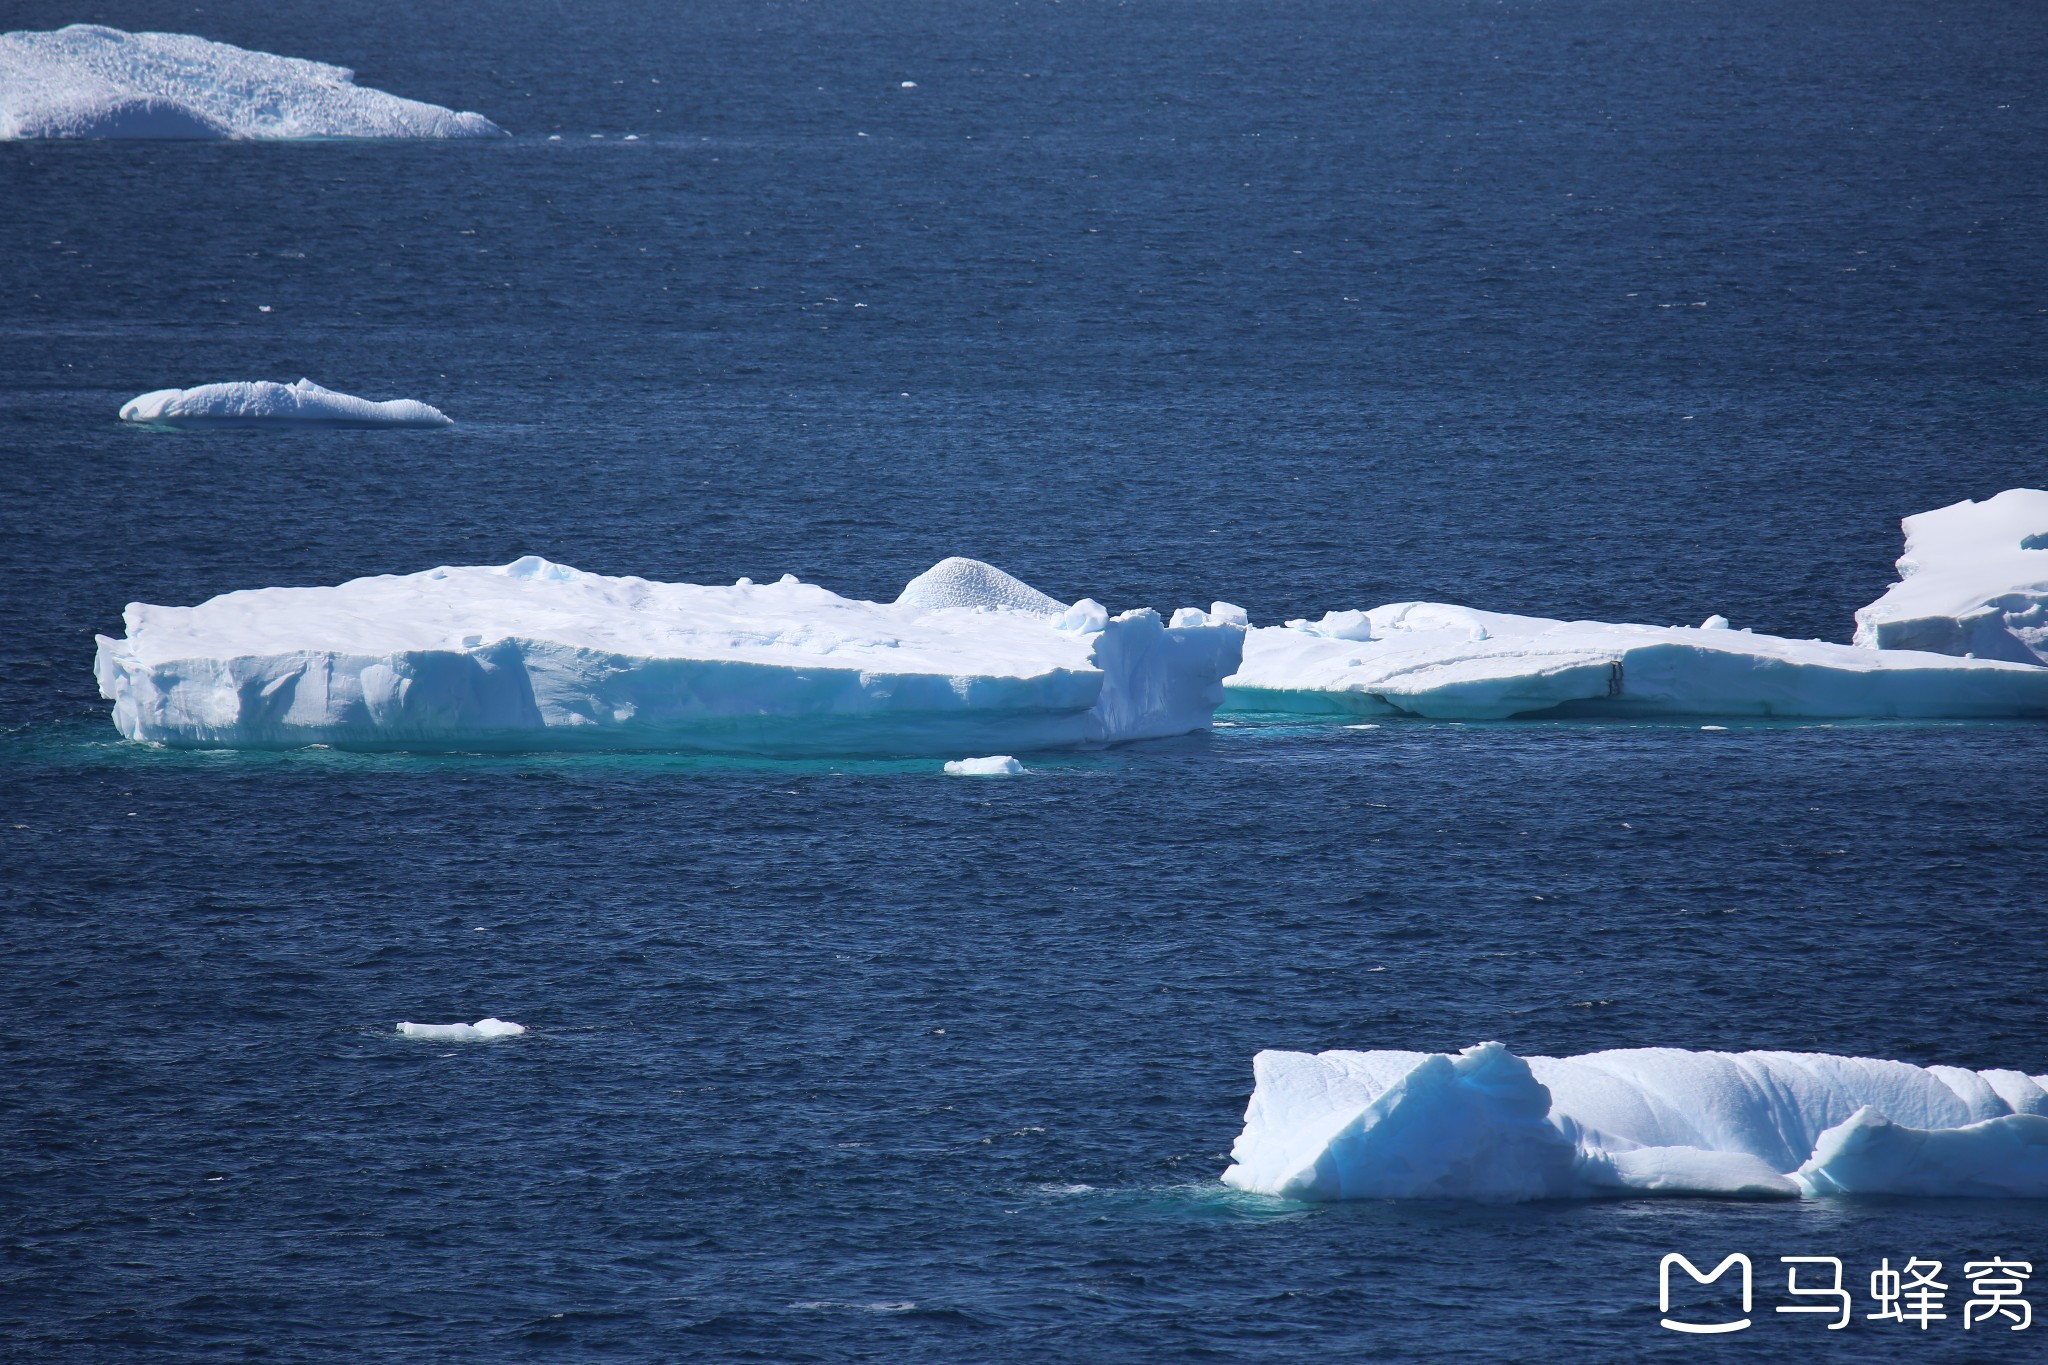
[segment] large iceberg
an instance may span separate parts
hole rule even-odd
[[[1898,562],[1903,581],[1860,612],[1853,646],[1733,631],[1720,615],[1692,627],[1553,620],[1420,601],[1338,612],[1250,631],[1240,672],[1225,681],[1232,709],[1413,715],[1441,719],[1496,719],[1523,716],[1989,719],[2048,716],[2048,491],[2017,489],[1905,519],[1906,553]]]
[[[349,69],[313,61],[256,52],[190,35],[124,31],[82,23],[51,32],[19,31],[0,34],[0,139],[89,138],[234,138],[257,139],[358,138],[443,138],[504,136],[502,129],[485,117],[354,85]]]
[[[1218,603],[1214,614],[1183,608],[1170,627],[1150,608],[1112,615],[1089,598],[1065,607],[987,565],[953,559],[920,576],[895,604],[851,600],[787,576],[777,583],[704,586],[595,575],[531,555],[504,566],[443,568],[310,588],[269,588],[226,593],[194,607],[128,606],[125,638],[99,637],[95,672],[119,730],[131,739],[181,746],[278,748],[311,745],[420,750],[632,748],[764,753],[979,754],[1102,745],[1206,729],[1243,647],[1242,613]]]
[[[1444,604],[1410,602],[1250,630],[1240,671],[1226,680],[1230,709],[1424,717],[1467,720],[1539,715],[1632,718],[1721,716],[1829,718],[2003,718],[2048,716],[2048,668],[2018,663],[1790,639],[1730,629],[1719,617],[1698,628],[1565,621],[1480,611]]]
[[[123,421],[159,426],[186,427],[316,426],[418,428],[452,426],[451,420],[436,407],[410,399],[369,400],[325,388],[303,377],[291,385],[267,381],[215,383],[187,389],[162,389],[143,394],[122,405],[119,415]]]
[[[1968,500],[1902,519],[1906,550],[1896,563],[1902,579],[1876,601],[1856,611],[1856,644],[1873,648],[1917,650],[2048,665],[2048,490],[2010,489],[1980,503]]]
[[[1255,1060],[1255,1086],[1224,1182],[1239,1189],[1308,1201],[1420,1198],[1494,1202],[1668,1194],[1762,1198],[1854,1194],[2048,1198],[2048,1076],[1789,1052],[1698,1052],[1661,1048],[1608,1051],[1570,1058],[1520,1057],[1490,1042],[1454,1055],[1395,1051],[1261,1052]]]

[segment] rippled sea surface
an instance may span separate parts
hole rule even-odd
[[[1028,761],[1023,779],[947,780],[933,763],[157,753],[118,742],[90,676],[94,632],[118,632],[122,605],[541,553],[588,569],[704,582],[783,574],[878,597],[946,553],[989,558],[1058,596],[1167,607],[1227,597],[1264,619],[1419,597],[1552,615],[1735,624],[1837,640],[1890,579],[1899,515],[2048,478],[2048,13],[2025,3],[913,3],[94,5],[12,2],[0,29],[90,21],[188,32],[355,67],[363,83],[490,114],[517,135],[498,144],[0,145],[0,1351],[18,1359],[279,1358],[924,1360],[1682,1357],[1707,1348],[1658,1328],[1657,1259],[1757,1258],[1760,1321],[1712,1348],[1756,1355],[2018,1356],[2039,1336],[1776,1318],[1779,1255],[1840,1255],[1854,1283],[1886,1257],[2048,1259],[2048,1205],[1957,1201],[1297,1207],[1220,1186],[1260,1047],[1793,1048],[2048,1072],[2040,889],[2048,883],[2048,729],[2039,726],[1325,725],[1246,716],[1206,737]],[[120,428],[118,404],[151,387],[303,375],[352,393],[423,398],[457,418],[447,433],[159,434]],[[529,1024],[528,1038],[466,1048],[398,1038],[393,1023],[491,1015]]]

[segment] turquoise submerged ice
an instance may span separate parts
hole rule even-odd
[[[51,32],[18,31],[0,34],[0,140],[61,138],[170,139],[445,138],[504,136],[502,128],[483,117],[354,85],[352,71],[324,63],[252,51],[186,34],[132,33],[94,25],[74,25]]]
[[[1462,720],[1548,715],[1630,718],[1706,716],[1965,719],[2048,717],[2048,492],[2020,489],[1905,519],[1907,554],[1899,561],[1903,581],[1858,615],[1855,645],[1751,634],[1714,615],[1697,627],[1554,620],[1421,601],[1346,611],[1251,631],[1241,671],[1226,681],[1233,707],[1254,710],[1409,715]]]
[[[1987,1197],[2048,1197],[2048,1077],[1791,1052],[1719,1053],[1660,1048],[1610,1051],[1569,1058],[1520,1057],[1488,1042],[1454,1055],[1388,1051],[1261,1052],[1255,1060],[1255,1089],[1224,1182],[1243,1190],[1311,1201],[1375,1198],[1432,1198],[1490,1202],[1674,1194],[1769,1198],[1851,1194]]]
[[[116,725],[127,738],[176,746],[278,748],[313,745],[424,750],[606,748],[809,754],[948,755],[1094,746],[1205,729],[1243,645],[1242,612],[1182,609],[1171,628],[1148,608],[1112,615],[1088,598],[1066,607],[985,564],[951,559],[915,579],[895,604],[852,600],[787,576],[777,583],[704,586],[593,574],[531,556],[510,564],[357,579],[334,587],[260,589],[228,593],[191,608],[130,604],[124,638],[99,637],[96,672]]]

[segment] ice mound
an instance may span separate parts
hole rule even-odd
[[[1876,601],[1856,611],[1856,644],[1872,648],[1916,650],[2032,664],[2048,663],[2048,490],[2010,489],[1980,503],[1969,500],[1902,519],[1906,549],[1896,564],[1902,579]]]
[[[125,639],[99,637],[96,673],[118,729],[131,739],[194,747],[294,747],[312,744],[394,749],[670,748],[755,753],[967,754],[1099,745],[1205,729],[1222,697],[1220,679],[1237,667],[1245,630],[1229,624],[1169,627],[1149,608],[1075,621],[1007,607],[886,604],[852,600],[786,575],[779,583],[702,586],[598,575],[530,556],[500,567],[456,567],[354,580],[336,587],[258,589],[225,594],[194,607],[128,606]]]
[[[1067,606],[997,568],[980,561],[956,556],[945,559],[912,579],[897,598],[897,605],[930,610],[952,607],[989,607],[1049,616],[1064,613]]]
[[[191,427],[237,427],[283,425],[420,428],[452,426],[451,420],[435,407],[410,399],[375,401],[333,391],[303,378],[289,385],[267,381],[218,383],[186,389],[163,389],[141,395],[124,404],[119,415],[123,421],[162,426]]]
[[[1718,617],[1697,628],[1577,622],[1486,612],[1436,603],[1399,603],[1249,631],[1241,671],[1226,680],[1230,709],[1361,714],[1405,714],[1440,719],[1495,719],[1543,714],[1637,718],[1719,716],[1834,718],[1995,718],[2048,716],[2048,669],[2008,662],[1795,640],[1729,629]]]
[[[1020,775],[1025,772],[1023,764],[1014,757],[1004,755],[946,761],[944,769],[947,774],[962,776],[1009,776]]]
[[[51,32],[19,31],[0,34],[0,139],[87,138],[441,138],[503,136],[503,130],[486,118],[353,85],[353,72],[324,63],[255,52],[189,35],[145,32],[132,34],[96,25],[74,25]]]
[[[1843,1193],[2048,1198],[2048,1077],[1789,1052],[1718,1053],[1659,1048],[1610,1051],[1569,1058],[1520,1057],[1488,1042],[1454,1055],[1388,1051],[1261,1052],[1255,1060],[1255,1089],[1224,1182],[1240,1189],[1298,1199],[1427,1198],[1493,1202],[1667,1194],[1789,1198]]]
[[[397,1025],[397,1031],[405,1036],[442,1041],[480,1041],[521,1035],[527,1032],[525,1026],[493,1017],[481,1020],[476,1023],[430,1024],[402,1022]]]

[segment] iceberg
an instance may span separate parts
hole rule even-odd
[[[0,34],[0,140],[61,138],[176,139],[448,138],[505,136],[488,118],[356,86],[351,70],[323,63],[252,51],[190,35],[148,32],[133,33],[82,23],[54,31],[17,31]]]
[[[965,776],[1011,776],[1024,774],[1025,769],[1022,763],[1013,756],[998,755],[994,756],[946,761],[943,769],[948,775]]]
[[[363,578],[332,587],[267,588],[226,593],[192,608],[130,604],[123,638],[99,637],[95,672],[118,729],[130,739],[176,746],[286,748],[317,744],[376,750],[674,749],[759,754],[946,755],[1097,746],[1204,730],[1241,655],[1244,626],[1188,608],[1170,626],[1148,607],[1112,615],[1088,598],[1065,608],[1015,604],[1015,581],[986,565],[946,570],[951,595],[936,594],[928,572],[894,604],[852,600],[786,575],[778,583],[705,586],[598,575],[529,555],[512,563]]]
[[[1914,650],[2030,664],[2048,664],[2048,490],[2010,489],[1980,503],[1968,500],[1902,519],[1906,547],[1897,564],[1901,579],[1880,598],[1856,612],[1855,644],[1871,648]]]
[[[303,378],[290,385],[267,381],[216,383],[185,389],[163,389],[146,393],[126,402],[118,413],[122,421],[168,427],[199,428],[314,425],[356,427],[423,428],[451,426],[453,421],[435,407],[410,399],[374,401],[330,390]]]
[[[2015,662],[1790,639],[1730,629],[1720,617],[1695,627],[1576,622],[1480,611],[1447,604],[1407,602],[1249,630],[1240,671],[1225,680],[1228,709],[1469,720],[1536,716],[1630,718],[1729,717],[1980,719],[2048,716],[2048,668]]]
[[[1617,1050],[1566,1058],[1519,1057],[1498,1043],[1483,1043],[1455,1055],[1397,1051],[1261,1052],[1254,1061],[1255,1088],[1223,1182],[1241,1190],[1301,1200],[1442,1199],[1491,1202],[1660,1195],[1790,1198],[1862,1194],[2048,1198],[2048,1076],[1791,1052],[1698,1052],[1667,1048]]]
[[[523,1025],[491,1017],[474,1023],[430,1024],[402,1022],[397,1025],[397,1031],[405,1036],[440,1041],[482,1041],[525,1034],[527,1030]]]

